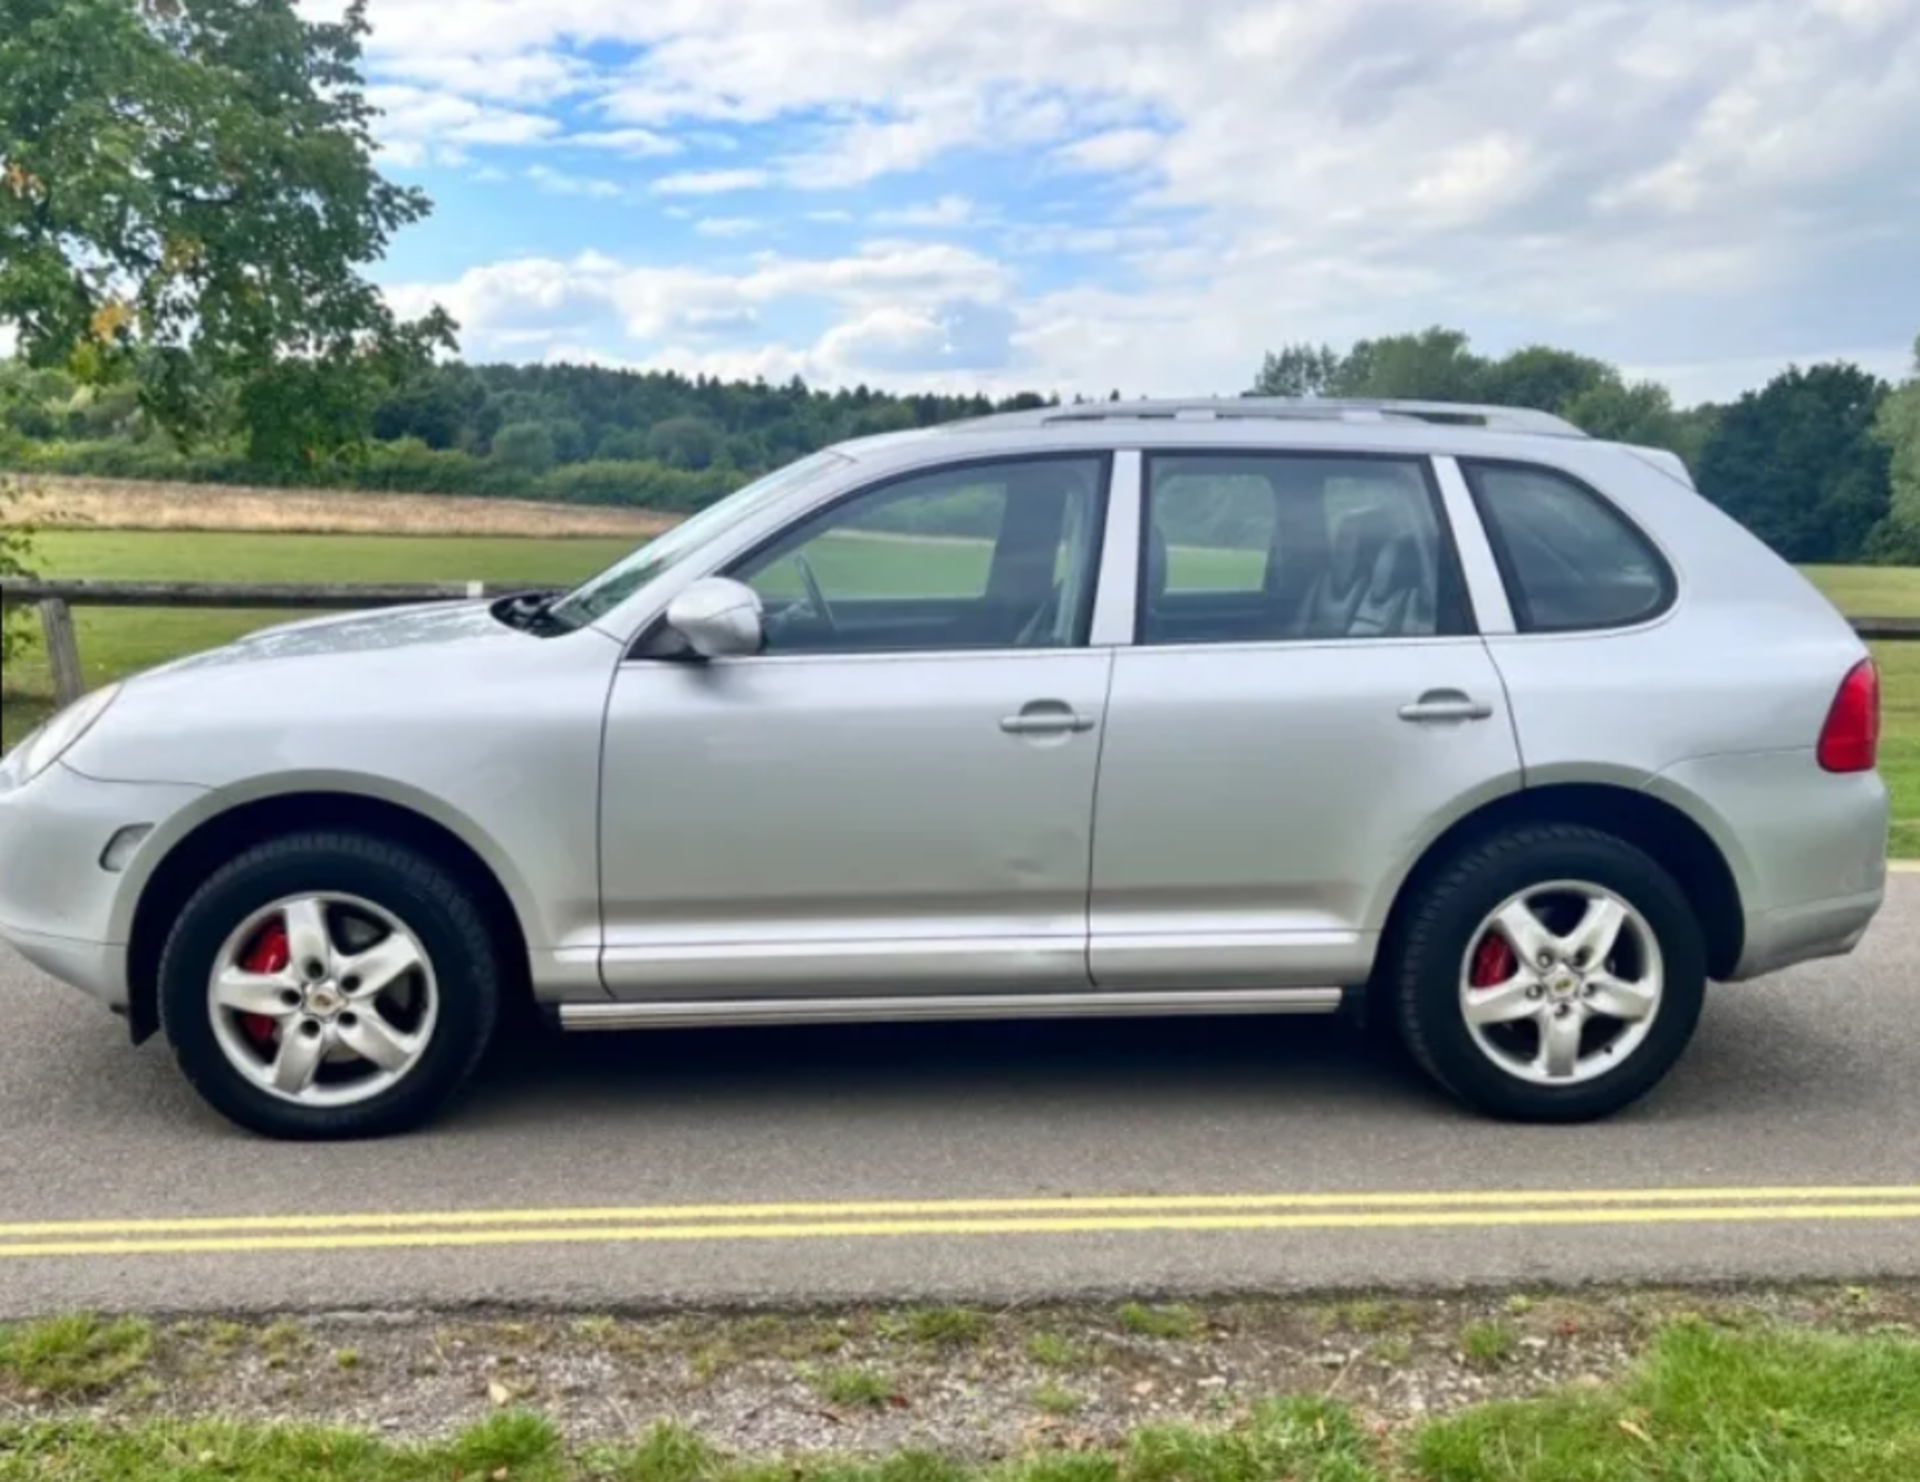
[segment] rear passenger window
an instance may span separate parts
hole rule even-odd
[[[1570,476],[1538,466],[1461,461],[1503,576],[1518,627],[1524,632],[1562,632],[1626,626],[1654,618],[1670,605],[1674,594],[1673,574],[1657,551],[1610,503]]]
[[[1467,631],[1460,589],[1423,460],[1295,454],[1159,454],[1149,456],[1137,641],[1156,645],[1423,637]]]

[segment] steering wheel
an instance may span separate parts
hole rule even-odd
[[[797,551],[792,554],[806,589],[809,602],[817,616],[830,633],[838,633],[837,620],[805,552]]]

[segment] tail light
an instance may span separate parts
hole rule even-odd
[[[1817,747],[1819,763],[1829,773],[1855,773],[1871,771],[1876,766],[1881,727],[1881,705],[1879,675],[1874,661],[1868,658],[1856,666],[1844,680],[1830,710]]]

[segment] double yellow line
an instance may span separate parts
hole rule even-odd
[[[1525,1227],[1920,1221],[1920,1186],[1897,1187],[1773,1187],[1618,1190],[1317,1193],[759,1204],[135,1219],[0,1224],[0,1260],[256,1254],[284,1252],[850,1239],[1129,1234],[1199,1232],[1418,1231]]]

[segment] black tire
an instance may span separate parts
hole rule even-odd
[[[189,900],[168,938],[158,972],[162,1027],[185,1076],[212,1107],[245,1129],[283,1140],[339,1140],[388,1136],[416,1128],[437,1115],[469,1079],[491,1042],[500,1013],[501,976],[485,921],[457,880],[430,858],[385,840],[355,833],[318,831],[280,837],[252,848],[217,871]],[[232,933],[256,912],[278,900],[305,892],[345,894],[373,903],[408,925],[431,961],[439,990],[438,1016],[430,1042],[419,1062],[387,1091],[356,1105],[333,1107],[302,1106],[258,1088],[228,1060],[216,1037],[207,989],[216,956]]]
[[[1472,846],[1438,871],[1413,902],[1383,964],[1378,988],[1390,1001],[1403,1042],[1417,1063],[1455,1097],[1484,1113],[1514,1121],[1572,1124],[1611,1116],[1640,1100],[1666,1076],[1688,1046],[1698,1025],[1706,990],[1706,952],[1703,931],[1683,890],[1666,870],[1642,851],[1611,835],[1575,825],[1542,825],[1519,829]],[[1617,1068],[1590,1080],[1566,1086],[1536,1084],[1502,1070],[1475,1042],[1460,1006],[1460,973],[1482,923],[1509,898],[1532,887],[1560,880],[1579,880],[1609,889],[1636,909],[1654,934],[1663,960],[1664,980],[1660,1007],[1646,1038]]]

